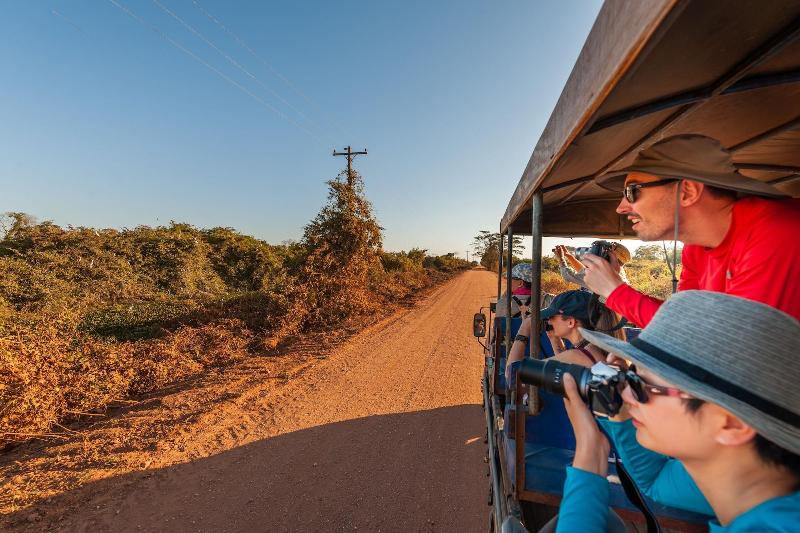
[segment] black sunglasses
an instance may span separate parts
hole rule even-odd
[[[662,179],[654,182],[638,183],[629,184],[624,187],[623,192],[625,198],[630,204],[634,203],[638,200],[639,190],[644,188],[660,186],[679,180],[673,179]]]

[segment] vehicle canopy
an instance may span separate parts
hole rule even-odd
[[[603,188],[594,181],[599,175],[630,165],[639,150],[672,135],[694,133],[715,137],[730,151],[740,174],[764,181],[793,196],[800,195],[800,19],[800,3],[795,1],[721,0],[686,1],[676,0],[643,0],[632,2],[613,0],[604,4],[549,120],[520,179],[500,224],[501,233],[510,230],[516,235],[532,235],[534,197],[541,192],[542,212],[540,236],[634,237],[629,221],[614,212],[621,195]]]

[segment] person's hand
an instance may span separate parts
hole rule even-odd
[[[609,262],[611,265],[614,271],[618,273],[621,271],[621,265],[618,258],[615,253],[611,253],[609,257]]]
[[[629,365],[627,360],[613,353],[609,353],[606,358],[606,362],[608,365],[615,366],[623,370],[627,370]]]
[[[565,248],[563,245],[557,245],[553,250],[554,254],[559,260],[563,259]]]
[[[596,255],[588,254],[583,257],[582,263],[585,267],[584,283],[591,291],[600,296],[606,298],[618,287],[624,283],[620,275],[609,262]]]
[[[549,340],[553,349],[554,354],[557,354],[565,350],[565,346],[563,340],[555,334],[553,330],[548,330],[546,333]]]
[[[566,395],[564,404],[575,434],[576,444],[573,467],[600,475],[604,477],[607,475],[610,445],[607,439],[598,428],[595,419],[588,407],[580,396],[574,379],[571,374],[565,373],[562,378]]]
[[[527,318],[522,321],[522,323],[517,333],[530,338],[531,336],[531,326],[532,318]]]

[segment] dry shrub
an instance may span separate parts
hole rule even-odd
[[[575,284],[566,282],[560,274],[552,271],[542,271],[541,282],[541,290],[550,294],[557,295],[566,291],[579,289],[580,287]]]
[[[231,363],[246,357],[251,334],[240,320],[226,320],[197,328],[185,327],[162,339],[123,343],[103,341],[78,332],[65,333],[48,324],[6,324],[6,332],[0,339],[0,436],[4,441],[20,441],[31,435],[47,433],[55,425],[80,413],[101,410],[116,400],[124,399],[130,395],[149,392],[197,373],[208,367]]]
[[[132,395],[148,393],[216,366],[238,361],[252,353],[262,353],[300,331],[332,325],[385,309],[470,265],[452,256],[427,257],[425,250],[391,253],[381,251],[381,232],[356,176],[353,184],[340,180],[332,181],[329,203],[306,229],[304,243],[275,246],[223,227],[204,231],[183,223],[154,228],[144,226],[120,231],[60,227],[48,222],[37,224],[21,214],[11,214],[12,224],[0,225],[5,233],[0,241],[0,442],[20,442],[28,436],[45,434],[81,413],[101,410]]]
[[[651,296],[661,299],[668,299],[672,292],[672,276],[668,266],[663,259],[661,260],[635,260],[625,266],[626,273],[631,285],[635,288]],[[678,265],[677,277],[680,278],[681,265]]]
[[[71,411],[81,412],[103,407],[112,401],[126,396],[129,383],[135,372],[132,368],[132,346],[109,344],[81,334],[67,336],[53,326],[44,324],[31,325],[13,324],[6,326],[6,333],[0,339],[0,437],[9,440],[17,440],[25,435],[46,432],[57,422],[67,417]]]

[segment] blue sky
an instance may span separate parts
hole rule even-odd
[[[60,224],[111,227],[164,224],[173,219],[202,227],[229,226],[272,242],[298,238],[326,199],[325,182],[342,169],[346,160],[330,156],[334,147],[368,148],[369,155],[355,160],[385,233],[385,248],[395,250],[423,247],[437,253],[464,252],[479,229],[496,229],[509,198],[567,78],[600,7],[600,0],[538,1],[364,2],[157,0],[241,66],[241,70],[151,0],[19,1],[6,3],[0,26],[0,84],[3,95],[0,123],[0,211],[23,211]],[[198,9],[199,4],[257,53],[256,57]],[[165,35],[217,70],[218,74],[160,36]],[[128,8],[146,23],[135,21],[112,2]]]

